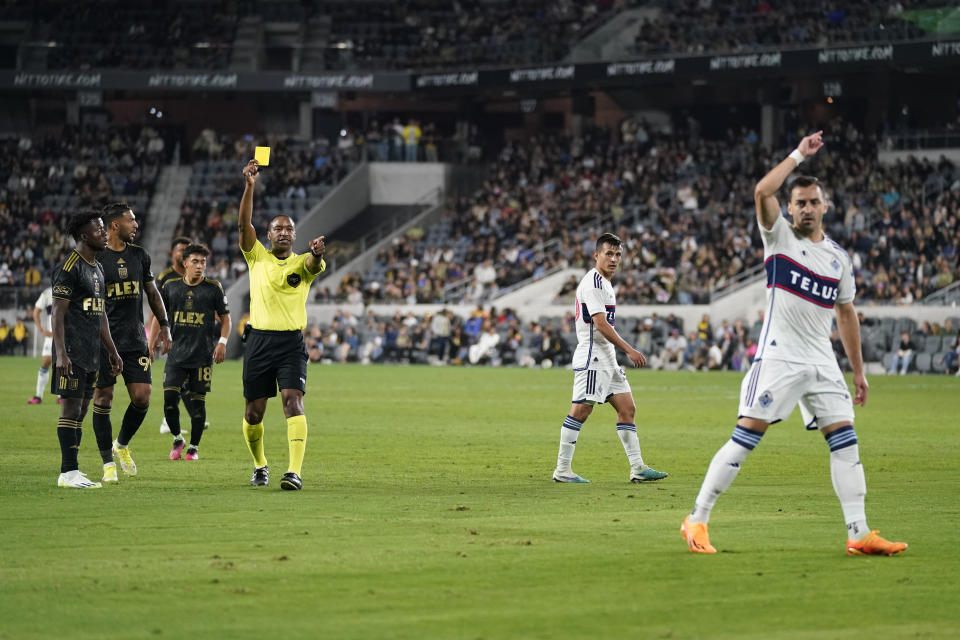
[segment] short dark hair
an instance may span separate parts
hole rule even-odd
[[[199,254],[205,258],[209,256],[211,252],[205,245],[192,243],[185,247],[182,253],[182,262],[185,264],[190,255]]]
[[[614,247],[622,247],[622,242],[619,237],[612,233],[603,233],[597,238],[596,249],[599,252],[603,244],[608,244]]]
[[[806,188],[812,186],[817,186],[825,196],[824,188],[818,178],[808,175],[798,175],[789,185],[789,196],[792,201],[792,195],[795,188]]]
[[[129,210],[132,212],[132,207],[124,202],[115,202],[105,205],[101,211],[100,216],[104,223],[105,227],[109,227],[113,221],[123,216],[124,213]]]
[[[68,220],[66,228],[67,233],[76,241],[79,241],[84,229],[89,222],[101,217],[101,212],[94,210],[86,210],[72,215]]]
[[[292,215],[285,214],[280,214],[273,217],[270,221],[268,225],[268,229],[273,226],[274,223],[280,218],[284,217],[289,219],[292,224],[296,225],[296,222]]]
[[[192,244],[192,240],[188,237],[184,236],[178,236],[173,239],[170,246],[171,251],[177,246],[181,244],[188,245]]]

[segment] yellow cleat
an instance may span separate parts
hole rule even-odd
[[[124,473],[130,476],[137,476],[137,468],[127,447],[121,449],[116,441],[114,440],[112,452],[114,457],[120,464],[120,466]]]
[[[103,465],[103,475],[101,481],[103,483],[118,483],[118,476],[116,463],[112,462]]]
[[[690,551],[695,553],[714,554],[718,552],[710,543],[708,533],[708,526],[703,523],[695,523],[689,522],[689,516],[687,516],[682,523],[680,531],[687,543]]]
[[[858,541],[847,540],[847,555],[884,555],[889,556],[898,555],[908,548],[908,544],[903,542],[892,542],[885,539],[878,535],[878,531],[874,530]]]

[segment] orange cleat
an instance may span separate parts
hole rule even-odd
[[[689,516],[687,516],[682,523],[680,531],[687,543],[690,551],[694,553],[714,554],[718,552],[710,543],[708,533],[708,526],[703,523],[695,523],[689,522]]]
[[[904,542],[892,542],[885,539],[878,535],[878,531],[874,530],[858,541],[853,541],[848,539],[847,544],[846,551],[848,555],[884,555],[889,556],[898,555],[908,548],[908,544]]]

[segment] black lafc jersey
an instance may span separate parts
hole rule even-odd
[[[161,291],[170,321],[173,344],[168,356],[168,363],[187,368],[211,366],[213,351],[220,334],[220,325],[215,316],[217,313],[221,318],[229,313],[226,297],[220,283],[216,280],[205,278],[196,285],[189,285],[181,278],[169,278]]]
[[[160,272],[156,277],[156,284],[158,291],[162,291],[164,284],[171,279],[184,277],[171,266]]]
[[[102,318],[105,312],[105,280],[102,268],[98,262],[89,263],[75,250],[70,253],[66,259],[55,267],[52,276],[52,298],[69,301],[69,305],[64,318],[64,348],[74,367],[90,372],[98,370],[101,342],[100,335]]]
[[[98,254],[98,261],[102,264],[106,283],[106,311],[113,339],[119,352],[136,351],[147,351],[147,345],[143,316],[143,298],[145,285],[153,281],[150,257],[140,245],[128,243],[122,251],[114,251],[107,247]]]

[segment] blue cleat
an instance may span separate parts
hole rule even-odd
[[[630,482],[634,483],[649,482],[660,480],[669,476],[669,473],[658,471],[647,466],[643,467],[635,468],[631,470],[630,478]]]
[[[552,477],[555,483],[589,483],[589,480],[578,475],[571,471],[569,475],[562,475],[555,471]]]

